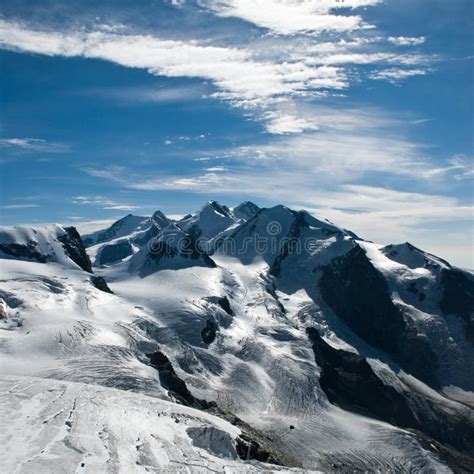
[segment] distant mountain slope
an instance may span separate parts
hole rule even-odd
[[[100,230],[93,233],[84,235],[83,237],[84,245],[87,247],[100,243],[107,242],[122,237],[128,236],[131,234],[149,229],[153,223],[152,219],[148,217],[136,216],[130,214],[115,222],[108,228],[104,230]]]
[[[80,236],[74,227],[62,227],[57,225],[32,228],[22,227],[21,226],[0,228],[0,254],[4,258],[8,258],[31,261],[35,261],[43,263],[50,262],[55,262],[67,266],[77,266],[88,272],[92,272],[92,268],[90,260],[84,249]]]

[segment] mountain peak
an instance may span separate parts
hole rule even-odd
[[[158,227],[162,228],[167,225],[171,222],[162,211],[158,210],[153,213],[152,218],[153,221]]]
[[[260,210],[260,209],[257,205],[250,201],[244,201],[237,206],[232,209],[233,214],[236,218],[244,220],[248,220],[255,216]]]
[[[384,247],[381,250],[386,256],[392,260],[407,266],[412,269],[417,268],[426,268],[434,265],[443,268],[451,268],[451,265],[446,261],[440,258],[430,254],[418,248],[409,242],[406,242],[402,244],[392,244]]]
[[[218,202],[214,200],[210,200],[202,207],[200,213],[205,212],[208,210],[212,210],[226,217],[230,217],[230,211],[228,207],[224,205],[222,205]]]

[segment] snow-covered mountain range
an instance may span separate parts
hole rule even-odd
[[[197,212],[175,221],[159,211],[149,217],[128,215],[104,230],[80,237],[75,228],[58,226],[0,228],[0,358],[2,441],[0,464],[4,472],[278,472],[474,472],[474,274],[408,244],[379,246],[312,214],[283,207],[260,208],[249,201],[231,209],[212,200]]]

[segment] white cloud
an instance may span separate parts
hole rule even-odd
[[[65,223],[65,225],[72,224],[78,231],[82,235],[83,235],[107,228],[117,220],[115,219],[110,219],[90,220],[79,222],[78,223],[75,217],[68,217],[68,219],[71,219],[75,222],[69,223]]]
[[[128,187],[139,190],[175,190],[185,190],[189,191],[202,192],[203,189],[209,189],[209,186],[218,186],[223,180],[227,181],[228,179],[220,173],[206,172],[205,174],[192,177],[175,177],[163,179],[140,180],[130,183]]]
[[[388,41],[398,46],[414,46],[423,44],[426,40],[426,38],[422,36],[420,37],[408,37],[400,36],[398,37],[390,37],[389,36]]]
[[[472,179],[474,178],[474,162],[471,156],[469,159],[466,155],[457,155],[450,159],[451,170],[454,170],[454,175],[455,179],[459,180]]]
[[[169,103],[173,103],[178,102],[202,99],[205,93],[205,88],[198,85],[192,86],[183,86],[163,87],[149,86],[145,87],[141,86],[132,87],[112,88],[96,89],[85,92],[91,95],[95,95],[125,102]]]
[[[202,0],[200,4],[222,17],[236,17],[264,28],[268,29],[277,34],[288,35],[299,33],[329,31],[344,32],[371,27],[358,15],[335,15],[332,11],[339,8],[354,8],[378,4],[380,0],[346,0],[342,2],[334,0]]]
[[[121,166],[116,166],[112,165],[102,169],[91,167],[87,167],[81,168],[81,170],[92,176],[106,179],[120,183],[123,181],[118,176],[124,172],[125,168]]]
[[[268,112],[265,117],[268,118],[267,129],[270,133],[279,134],[298,133],[307,130],[317,130],[318,128],[317,124],[307,119],[290,114],[286,115],[276,112]]]
[[[422,69],[418,68],[412,69],[390,68],[392,69],[388,69],[382,70],[372,73],[369,77],[374,80],[385,80],[392,83],[396,84],[405,79],[409,77],[426,75],[429,71],[426,69]]]
[[[306,62],[308,64],[337,65],[351,64],[364,65],[380,63],[407,65],[426,64],[432,61],[434,59],[427,56],[416,54],[404,54],[402,55],[389,52],[366,53],[350,52],[335,52],[337,53],[326,55],[308,55]]]
[[[0,47],[20,51],[56,56],[94,58],[113,62],[126,67],[145,69],[152,74],[169,77],[191,77],[210,81],[218,90],[210,96],[230,103],[264,122],[271,133],[296,133],[315,129],[313,121],[294,113],[288,113],[281,104],[294,102],[299,98],[322,94],[329,90],[338,91],[347,88],[352,80],[357,80],[353,73],[349,74],[341,65],[383,63],[405,65],[426,63],[427,58],[420,55],[397,55],[385,52],[364,53],[357,51],[345,52],[374,42],[360,38],[350,42],[337,39],[333,47],[326,41],[318,51],[318,44],[296,46],[290,44],[287,51],[280,49],[278,44],[273,47],[275,54],[261,57],[263,50],[232,47],[213,46],[195,41],[164,40],[152,35],[131,34],[126,30],[72,30],[64,32],[39,30],[14,21],[0,20]],[[161,102],[181,100],[200,93],[199,88],[180,87],[169,89],[134,88],[130,96],[134,99]],[[296,9],[296,17],[287,17],[292,23],[297,24],[298,12],[317,9],[327,11],[342,6],[328,0],[319,0],[315,2],[283,2],[279,7]],[[374,78],[383,78],[394,81],[419,73],[419,69],[403,70],[388,70],[377,73]],[[355,7],[377,3],[377,0],[347,0],[344,7]],[[123,99],[128,92],[124,90],[109,90],[102,93],[116,95]],[[331,15],[342,19],[354,18]],[[240,6],[244,9],[244,3],[237,2]]]
[[[136,171],[115,167],[97,168],[91,167],[82,169],[91,176],[103,178],[133,189],[152,190],[176,189],[197,192],[208,192],[210,184],[215,192],[232,193],[243,189],[261,196],[267,188],[271,194],[276,186],[282,198],[291,197],[295,188],[302,194],[310,192],[316,182],[321,186],[359,180],[376,173],[399,178],[426,179],[429,173],[436,176],[438,167],[433,166],[428,157],[428,148],[421,144],[414,143],[404,137],[403,132],[404,123],[393,118],[376,109],[333,109],[320,106],[299,110],[299,117],[293,116],[292,120],[306,120],[305,127],[315,129],[296,135],[283,135],[267,143],[206,152],[204,158],[190,156],[194,161],[203,162],[203,169],[195,175],[150,177],[139,175]],[[219,166],[209,167],[208,160],[219,159]],[[276,120],[286,115],[282,113],[275,115]],[[287,130],[290,124],[286,124],[282,129]],[[181,174],[184,166],[179,166]],[[285,110],[288,117],[291,111]],[[200,156],[202,151],[196,150]]]
[[[2,138],[0,141],[0,148],[6,148],[19,149],[21,150],[38,152],[61,153],[65,152],[69,150],[69,148],[66,144],[58,142],[51,142],[43,139],[31,138]]]
[[[407,240],[415,237],[427,226],[454,223],[458,226],[461,221],[469,225],[474,215],[474,207],[463,203],[455,198],[441,195],[407,192],[378,187],[355,185],[344,185],[334,192],[328,191],[314,196],[317,207],[312,207],[313,212],[321,216],[328,218],[335,223],[350,229],[363,237],[383,243],[390,243]],[[305,202],[306,207],[310,203]]]
[[[12,205],[4,205],[0,206],[3,209],[24,209],[41,207],[37,204],[16,204]]]
[[[104,206],[103,209],[106,210],[116,210],[127,211],[136,210],[141,208],[140,206],[124,205],[111,205],[107,206]]]
[[[105,210],[115,210],[128,211],[133,210],[140,209],[140,206],[128,205],[129,204],[118,203],[105,197],[101,196],[77,196],[72,198],[72,202],[77,205],[93,205],[101,208]]]

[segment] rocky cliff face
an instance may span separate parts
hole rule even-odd
[[[103,265],[112,264],[116,263],[129,256],[133,254],[133,248],[128,240],[123,240],[112,244],[104,245],[100,250],[96,258],[97,265]]]
[[[436,356],[430,348],[427,340],[416,333],[415,329],[410,327],[405,320],[400,310],[395,306],[390,297],[388,286],[384,278],[374,267],[366,255],[363,249],[358,246],[346,254],[333,260],[330,264],[323,268],[321,276],[318,281],[318,287],[323,299],[339,318],[345,322],[356,334],[369,344],[387,353],[405,370],[433,386],[437,386],[436,370],[438,365]]]
[[[454,269],[443,269],[441,273],[441,285],[443,290],[440,305],[441,310],[447,315],[454,314],[462,320],[467,339],[474,345],[474,279],[461,271]]]
[[[65,251],[69,258],[85,271],[91,273],[92,273],[92,264],[90,259],[86,251],[81,238],[76,228],[74,227],[65,227],[65,234],[58,237],[58,240],[63,244]]]

